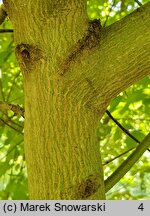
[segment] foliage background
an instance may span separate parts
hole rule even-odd
[[[10,111],[4,111],[0,110],[0,199],[28,199],[27,180],[27,175],[25,159],[23,147],[23,127],[24,121],[23,117],[16,115]],[[108,109],[114,117],[140,141],[141,141],[148,132],[150,125],[150,118],[149,114],[150,106],[150,86],[149,77],[145,77],[144,79],[127,89],[116,97],[111,103]],[[13,33],[0,33],[0,101],[3,101],[24,107],[24,99],[22,77],[21,72],[15,57],[15,45],[13,41]],[[106,113],[100,122],[97,131],[97,135],[102,153],[102,158],[103,159],[105,180],[131,152],[118,157],[120,154],[132,148],[137,146],[137,143],[130,138],[124,133],[120,129],[109,117]],[[147,150],[139,161],[132,168],[107,194],[107,199],[150,199],[150,186],[149,182],[150,176],[150,168],[149,153]],[[103,26],[107,26],[115,22],[130,13],[142,4],[145,4],[148,0],[137,1],[137,0],[91,0],[87,2],[87,10],[90,19],[100,19]],[[13,28],[8,18],[2,25],[0,29],[11,29]],[[112,160],[115,157],[119,158]]]

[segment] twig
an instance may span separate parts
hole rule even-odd
[[[20,141],[9,150],[6,154],[6,155],[1,158],[0,157],[0,161],[1,161],[7,157],[22,141],[23,143],[23,139]]]
[[[2,101],[0,101],[0,110],[2,110],[13,111],[15,114],[20,115],[24,118],[24,109],[18,105],[10,104],[6,102]]]
[[[109,191],[122,177],[126,174],[139,159],[150,145],[150,132],[144,139],[130,155],[115,171],[112,175],[105,180],[105,192]]]
[[[106,111],[107,115],[111,118],[122,131],[135,141],[139,144],[140,144],[140,141],[131,134],[130,134],[128,130],[123,127],[111,114],[107,109]],[[148,148],[147,150],[150,152],[150,151]]]
[[[13,29],[0,29],[0,33],[10,33],[14,32]]]
[[[20,74],[20,70],[19,72],[15,74],[11,83],[12,83],[12,84],[7,95],[6,100],[7,101],[9,101],[10,96],[16,81],[16,80]]]
[[[5,99],[5,98],[3,90],[3,86],[2,79],[0,79],[0,96],[4,101]]]
[[[132,147],[132,148],[124,152],[119,155],[118,155],[115,157],[111,159],[104,162],[103,165],[103,166],[106,165],[120,157],[126,154],[132,150],[136,148],[134,147]]]
[[[143,6],[141,2],[138,0],[134,0],[139,6]]]
[[[20,133],[21,134],[23,134],[22,131],[21,131],[14,127],[4,120],[5,119],[0,118],[0,122],[1,121],[9,127],[14,130]]]
[[[5,117],[3,118],[4,117],[0,117],[6,120],[4,121],[6,121],[12,125],[12,124],[17,127],[21,129],[22,130],[23,130],[23,126],[19,124],[12,119],[14,116],[13,114],[11,117],[8,117],[7,113],[5,111],[1,111],[2,113]]]
[[[110,15],[110,13],[112,10],[116,2],[116,0],[114,0],[112,5],[111,6],[109,10],[109,14],[107,16],[105,21],[103,25],[103,27],[105,27]]]

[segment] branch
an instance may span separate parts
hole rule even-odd
[[[7,16],[7,14],[5,10],[3,3],[0,7],[0,26],[2,24]]]
[[[149,59],[150,53],[150,15],[150,3],[148,3],[143,6],[139,8],[119,21],[105,28],[101,28],[101,32],[99,46],[94,54],[90,53],[91,54],[86,62],[88,67],[84,69],[87,78],[91,81],[94,90],[96,91],[92,92],[91,90],[88,96],[90,104],[93,109],[98,110],[107,104],[121,92],[139,80],[150,74],[150,63]],[[89,68],[89,58],[91,62]]]
[[[0,110],[4,110],[2,111],[6,110],[9,111],[13,111],[15,114],[20,115],[24,118],[24,109],[18,105],[10,104],[6,102],[0,101]]]
[[[139,8],[135,11],[121,20],[106,28],[102,34],[102,42],[101,40],[102,45],[100,48],[103,53],[105,59],[104,63],[104,69],[103,73],[106,73],[106,85],[104,85],[105,92],[104,96],[111,100],[113,98],[119,93],[139,80],[150,74],[150,63],[149,59],[150,53],[150,15],[149,17],[150,11],[150,3],[148,3],[143,6]]]
[[[150,145],[150,132],[144,139],[141,143],[141,144],[137,146],[137,147],[133,152],[115,171],[112,175],[105,180],[105,191],[107,192],[122,178],[132,167],[139,159]]]
[[[106,60],[106,62],[109,66],[107,68],[107,82],[109,86],[105,85],[108,96],[109,97],[113,98],[119,93],[139,80],[143,78],[150,73],[149,69],[150,67],[149,54],[150,56],[150,27],[149,29],[150,18],[149,14],[150,8],[150,3],[149,3],[139,8],[135,11],[118,22],[107,28],[105,33],[103,36],[103,43],[106,45],[107,53],[109,56],[109,65]],[[108,89],[110,85],[111,89]]]

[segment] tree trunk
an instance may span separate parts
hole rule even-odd
[[[25,127],[24,132],[25,150],[28,172],[30,199],[105,199],[105,191],[102,165],[100,155],[98,142],[96,139],[96,130],[98,123],[111,99],[118,93],[128,86],[149,73],[148,69],[150,63],[146,63],[145,59],[149,54],[149,29],[146,28],[150,22],[147,12],[149,9],[149,3],[140,11],[135,12],[128,17],[106,29],[102,29],[98,21],[89,22],[87,18],[86,7],[86,1],[80,0],[55,1],[47,0],[40,1],[34,0],[30,1],[22,0],[5,0],[4,3],[14,27],[14,37],[16,45],[16,53],[24,78],[25,104]],[[134,22],[135,31],[131,32],[129,28]],[[142,22],[140,16],[143,18]]]

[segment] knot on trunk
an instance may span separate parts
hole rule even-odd
[[[30,71],[36,68],[36,64],[37,65],[39,61],[43,59],[43,55],[42,51],[38,47],[33,45],[27,44],[21,43],[23,44],[18,44],[16,47],[16,55],[18,59],[23,71]]]
[[[98,190],[101,186],[100,181],[100,177],[97,175],[89,175],[86,179],[69,188],[64,192],[63,191],[60,195],[61,199],[66,199],[66,197],[70,197],[68,198],[74,200],[79,200],[90,199],[90,197],[94,195]]]
[[[75,194],[76,199],[86,199],[93,195],[95,193],[96,193],[100,186],[99,177],[97,176],[91,175],[89,176],[82,182],[77,186],[76,195]]]

